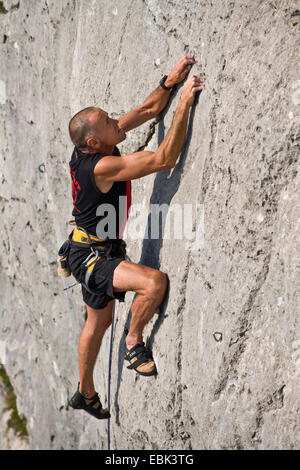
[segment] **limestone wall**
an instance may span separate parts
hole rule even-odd
[[[199,249],[184,240],[127,240],[130,259],[159,268],[169,274],[170,290],[165,310],[146,327],[145,338],[150,340],[159,373],[157,379],[138,377],[123,365],[124,329],[132,295],[116,309],[112,372],[111,449],[291,449],[300,447],[299,400],[300,355],[299,258],[300,183],[298,174],[300,105],[299,4],[296,0],[223,0],[181,2],[177,0],[44,0],[6,0],[0,4],[0,140],[1,281],[0,338],[6,369],[17,395],[19,412],[27,418],[31,449],[105,449],[107,445],[106,424],[67,407],[67,401],[77,387],[77,341],[84,322],[84,310],[79,287],[62,292],[72,281],[56,278],[56,251],[68,234],[72,205],[68,165],[72,148],[66,128],[71,115],[85,106],[97,105],[116,117],[141,104],[184,53],[194,53],[197,63],[192,72],[206,76],[206,86],[191,114],[188,145],[173,173],[157,173],[133,182],[134,203],[143,203],[149,212],[150,203],[190,204],[204,215],[203,242]],[[171,124],[181,91],[180,86],[168,109],[153,128],[149,122],[129,133],[126,141],[119,146],[122,153],[133,152],[146,144],[146,149],[155,150]],[[97,363],[96,382],[102,401],[106,403],[109,338],[107,334]]]

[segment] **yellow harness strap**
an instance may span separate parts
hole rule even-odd
[[[97,295],[99,294],[95,288],[91,289],[89,285],[90,278],[92,274],[94,268],[97,262],[102,258],[103,254],[108,255],[113,248],[113,243],[107,242],[106,241],[88,233],[85,229],[81,227],[77,227],[75,223],[71,220],[70,225],[74,225],[74,229],[72,233],[69,238],[76,244],[81,244],[89,246],[92,251],[82,263],[81,268],[81,278],[80,283],[91,293]],[[121,257],[125,259],[126,249],[126,244],[124,240],[120,240],[120,247],[122,251],[122,255],[120,254]],[[97,244],[99,241],[99,245]]]
[[[83,229],[79,227],[75,227],[73,233],[73,238],[72,236],[73,241],[86,244],[89,244],[97,242],[101,242],[105,241],[94,236],[89,234]]]

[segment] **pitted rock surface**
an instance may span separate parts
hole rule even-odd
[[[16,393],[19,412],[27,418],[30,449],[106,449],[107,443],[106,425],[66,406],[78,385],[77,344],[85,314],[79,287],[63,291],[73,280],[60,280],[56,274],[56,252],[70,232],[72,204],[68,164],[72,150],[67,128],[70,117],[82,108],[95,104],[116,117],[141,104],[184,53],[194,54],[197,62],[191,73],[205,76],[206,86],[190,116],[189,138],[181,159],[172,172],[162,172],[133,181],[133,202],[145,205],[142,233],[146,234],[150,203],[165,204],[173,204],[198,206],[203,222],[202,243],[197,247],[183,239],[153,240],[127,240],[130,260],[162,269],[170,278],[170,290],[164,311],[147,325],[144,339],[150,339],[158,370],[157,379],[138,377],[123,364],[124,344],[123,330],[133,295],[117,307],[112,366],[112,390],[111,449],[300,449],[299,394],[300,361],[299,258],[300,183],[299,178],[300,116],[299,7],[297,0],[243,1],[122,0],[116,4],[107,0],[3,1],[7,13],[0,13],[0,92],[1,184],[0,193],[1,225],[0,340],[5,346],[5,366]],[[131,132],[120,146],[121,153],[130,153],[142,148],[155,151],[170,127],[182,88],[178,87],[165,114]],[[95,381],[102,403],[106,406],[109,337],[106,333],[97,363]]]

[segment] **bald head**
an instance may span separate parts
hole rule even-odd
[[[88,149],[87,140],[90,137],[96,135],[100,138],[99,133],[95,128],[99,117],[100,109],[95,107],[88,107],[75,114],[70,121],[69,126],[69,131],[70,137],[74,145],[80,149]]]

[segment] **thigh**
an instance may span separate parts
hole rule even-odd
[[[137,264],[124,260],[115,268],[113,278],[113,285],[114,291],[118,292],[127,291],[133,291],[139,293],[143,291],[149,282],[149,280],[154,278],[160,271],[143,265]]]
[[[95,309],[86,304],[87,315],[87,319],[89,323],[89,325],[93,327],[95,329],[105,329],[109,327],[111,323],[112,319],[112,313],[115,302],[116,301],[112,300],[106,305],[106,307],[99,309]]]

